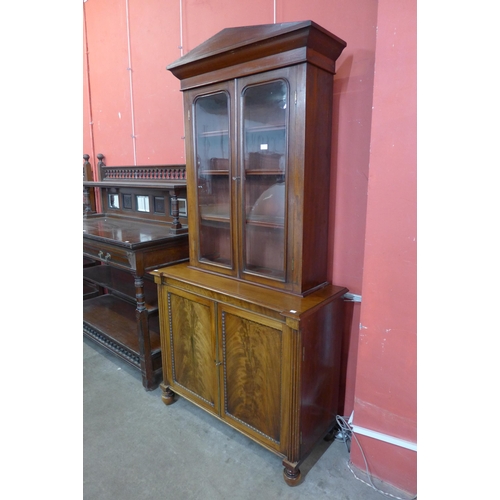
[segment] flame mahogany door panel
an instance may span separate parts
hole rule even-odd
[[[219,311],[219,330],[221,334],[220,352],[223,362],[222,390],[223,402],[220,416],[231,421],[232,425],[274,449],[280,451],[281,433],[282,381],[283,323],[223,305]]]
[[[173,289],[166,292],[168,308],[168,326],[162,325],[168,333],[167,337],[161,340],[165,343],[163,347],[168,355],[163,357],[164,383],[168,384],[171,389],[191,400],[203,408],[215,414],[219,414],[215,324],[215,302],[195,296],[182,290]]]

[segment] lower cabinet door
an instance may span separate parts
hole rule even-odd
[[[220,337],[219,358],[223,361],[221,382],[222,388],[221,417],[229,423],[260,442],[264,445],[279,452],[282,451],[281,439],[282,423],[282,380],[283,324],[275,320],[225,305],[219,304],[218,321],[218,329]]]
[[[167,288],[169,316],[168,338],[164,339],[167,343],[167,366],[168,372],[165,382],[176,392],[202,407],[214,413],[219,414],[218,376],[217,372],[216,343],[215,305],[213,301],[180,290]]]

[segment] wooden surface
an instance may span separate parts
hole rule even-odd
[[[181,192],[185,193],[185,181],[180,181],[179,192],[172,181],[167,187],[150,179],[151,171],[157,175],[162,170],[155,168],[146,169],[121,167],[117,169],[101,166],[101,173],[115,179],[120,186],[113,185],[111,180],[84,183],[100,190],[105,212],[98,214],[88,214],[83,218],[84,292],[83,317],[83,330],[85,335],[99,343],[140,370],[144,389],[149,390],[156,388],[162,376],[157,290],[150,276],[146,276],[147,272],[157,266],[163,266],[188,260],[188,239],[187,230],[175,216],[170,215],[170,198]],[[141,213],[133,200],[136,195],[145,196],[150,200],[150,213]],[[111,192],[118,194],[119,209],[110,208],[108,196]],[[139,183],[130,178],[119,179],[131,174],[141,176]],[[155,213],[155,199],[164,213]],[[123,202],[124,197],[128,197],[131,209],[126,208]]]
[[[215,337],[206,325],[210,325],[212,312],[210,304],[202,300],[194,300],[189,295],[173,294],[169,297],[170,318],[172,322],[170,343],[172,347],[171,353],[172,361],[172,372],[174,376],[174,382],[200,398],[200,404],[214,408],[217,396],[216,383],[216,366],[214,362],[216,355]]]
[[[287,484],[294,485],[300,480],[300,465],[316,445],[334,426],[338,406],[340,375],[340,359],[344,306],[343,296],[347,289],[331,285],[302,297],[194,269],[187,262],[153,271],[159,290],[163,371],[163,401],[170,405],[174,400],[174,393],[179,394],[282,457]]]
[[[280,354],[282,350],[282,325],[278,324],[274,328],[258,318],[224,310],[221,317],[223,341],[224,383],[224,402],[223,415],[233,418],[256,430],[276,442],[280,442],[281,421],[281,386],[282,360]]]
[[[229,28],[223,30],[190,51],[167,67],[173,74],[181,80],[181,89],[185,89],[194,86],[243,76],[263,68],[268,69],[301,63],[309,60],[333,73],[336,60],[346,45],[344,41],[312,21],[297,22]],[[303,50],[309,44],[309,51]]]
[[[135,288],[134,281],[129,273],[113,267],[104,265],[99,265],[84,269],[83,274],[84,279],[96,284],[98,286],[112,290],[114,294],[136,305]],[[158,311],[158,303],[156,285],[151,281],[144,279],[145,308],[150,312]]]
[[[338,403],[344,288],[328,283],[327,241],[330,186],[334,62],[347,44],[312,21],[224,29],[167,67],[179,80],[184,97],[184,106],[190,262],[151,270],[158,287],[163,370],[162,400],[171,405],[178,393],[281,457],[283,461],[285,483],[294,486],[301,480],[300,465],[317,442],[333,430]]]
[[[225,29],[167,67],[180,79],[183,92],[186,129],[186,165],[191,264],[197,268],[303,296],[328,283],[328,233],[330,208],[333,81],[336,60],[347,44],[312,21]],[[228,143],[227,158],[212,158],[206,166],[205,152],[215,149],[217,142]],[[284,199],[275,207],[269,200],[275,201],[278,187]],[[216,137],[217,141],[204,146],[209,137]],[[263,147],[263,151],[250,150],[251,141],[254,148]],[[253,93],[247,102],[245,92]]]
[[[202,271],[192,267],[187,261],[178,265],[155,269],[150,274],[154,276],[157,284],[161,283],[174,285],[181,284],[183,288],[193,288],[202,287],[209,296],[237,306],[242,300],[251,308],[258,312],[262,310],[270,311],[278,319],[285,317],[296,319],[317,307],[323,302],[332,298],[340,297],[347,292],[347,288],[330,284],[304,297],[288,294],[274,289],[258,286],[245,282]]]
[[[140,278],[148,271],[156,266],[161,266],[184,261],[188,259],[189,248],[187,234],[170,234],[168,225],[128,218],[120,216],[99,215],[83,219],[83,252],[85,257],[123,269],[131,271]]]
[[[84,326],[84,333],[100,343],[120,357],[140,369],[145,389],[150,390],[156,388],[161,379],[161,358],[158,325],[158,309],[156,288],[149,278],[144,278],[145,273],[155,266],[184,261],[188,258],[188,234],[169,234],[167,224],[143,222],[119,217],[102,216],[84,218],[83,254],[87,257],[104,264],[83,269],[83,275],[86,282],[98,287],[106,295],[89,299],[91,291],[86,291],[83,314]]]
[[[158,243],[164,241],[170,241],[174,239],[186,239],[185,236],[173,235],[169,233],[167,225],[163,224],[151,223],[135,218],[118,217],[110,215],[102,214],[89,217],[83,220],[83,233],[85,238],[97,241],[110,242],[114,245],[121,246],[130,249],[135,249],[140,247]]]
[[[136,306],[129,303],[111,294],[107,294],[83,301],[84,334],[88,337],[99,343],[137,368],[141,370],[141,352],[136,320]],[[149,317],[148,333],[151,344],[151,350],[150,354],[155,360],[153,369],[157,372],[161,365],[160,356],[159,320],[157,314]]]

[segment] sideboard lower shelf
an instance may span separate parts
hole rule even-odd
[[[107,265],[98,265],[83,270],[83,279],[90,283],[101,288],[111,290],[112,293],[129,302],[135,306],[136,302],[134,280],[130,273]],[[150,276],[145,276],[143,286],[144,289],[145,309],[150,313],[158,311],[158,303],[156,286]]]
[[[83,301],[83,334],[87,336],[129,363],[136,368],[141,369],[139,337],[137,331],[136,306],[114,294],[106,294]],[[151,356],[155,378],[161,375],[161,352],[158,314],[148,314],[149,334],[151,349]]]

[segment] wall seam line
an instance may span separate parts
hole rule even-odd
[[[132,140],[134,162],[134,166],[137,166],[136,149],[135,119],[134,110],[133,87],[133,82],[132,73],[133,73],[131,61],[131,44],[130,35],[129,12],[129,0],[125,0],[126,6],[127,39],[128,61],[129,83],[130,94],[131,116]]]

